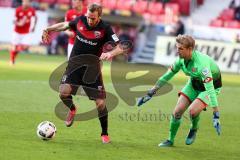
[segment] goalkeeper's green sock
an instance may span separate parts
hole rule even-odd
[[[169,141],[174,142],[175,137],[181,122],[181,119],[176,119],[173,115],[171,116],[170,125],[169,137],[168,140],[171,140]]]
[[[198,115],[194,117],[190,117],[192,124],[191,125],[191,129],[195,130],[198,129],[199,125],[198,127],[198,123],[200,119],[200,115]]]

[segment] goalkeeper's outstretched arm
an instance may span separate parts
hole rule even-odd
[[[154,86],[149,90],[145,96],[139,98],[137,104],[139,106],[140,106],[150,100],[152,97],[157,91],[157,90],[167,83],[179,70],[177,70],[177,72],[175,72],[170,68],[166,73],[159,78]]]

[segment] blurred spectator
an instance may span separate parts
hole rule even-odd
[[[167,35],[168,34],[172,36],[176,36],[180,34],[184,34],[185,32],[185,27],[183,22],[179,19],[178,20],[174,25],[169,25],[165,27],[165,31]]]
[[[240,4],[236,9],[235,7],[234,18],[234,19],[240,21]]]
[[[40,5],[38,1],[32,1],[32,3],[31,3],[33,8],[38,9],[36,10],[40,9]]]
[[[229,8],[235,9],[236,8],[240,6],[240,0],[232,0],[229,6]]]
[[[131,37],[130,37],[128,29],[125,28],[120,32],[119,37],[120,41],[130,41],[131,39]]]
[[[237,34],[236,38],[236,42],[239,43],[240,43],[240,33],[238,34]]]
[[[234,10],[234,19],[240,21],[240,0],[232,0],[229,6],[229,8],[235,9]]]
[[[17,8],[17,7],[21,6],[22,2],[22,0],[12,0],[12,6],[13,8]]]
[[[48,46],[48,54],[51,55],[55,55],[60,54],[67,55],[68,38],[68,37],[64,32],[60,32],[55,39],[53,39],[50,46]]]
[[[51,32],[50,35],[51,39],[52,39],[50,43],[47,47],[48,53],[48,55],[53,55],[62,54],[67,55],[68,36],[63,32]],[[55,18],[57,19],[49,19],[49,25],[57,23],[62,21],[62,19]]]
[[[185,32],[185,27],[183,22],[179,19],[178,20],[176,23],[175,33],[175,37],[176,36],[180,34],[183,35]]]

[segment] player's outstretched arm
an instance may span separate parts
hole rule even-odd
[[[213,125],[216,130],[217,134],[220,135],[221,133],[221,128],[220,122],[219,118],[220,120],[220,116],[219,112],[218,107],[213,107]]]
[[[55,32],[58,32],[67,30],[69,27],[69,22],[59,22],[61,23],[57,23],[47,27],[45,30],[49,32],[53,32],[51,31]]]
[[[42,41],[43,43],[47,43],[48,44],[50,40],[50,38],[49,33],[52,32],[58,32],[67,30],[69,27],[69,22],[60,22],[62,23],[58,23],[50,26],[43,30],[42,37]]]
[[[158,86],[155,86],[147,92],[147,94],[142,97],[138,98],[137,102],[137,106],[141,106],[142,105],[151,99],[154,94],[156,94],[156,93],[159,88]]]
[[[148,91],[148,92],[145,96],[138,98],[137,105],[138,106],[140,106],[151,99],[153,95],[157,92],[157,90],[166,84],[168,80],[169,81],[180,69],[180,65],[178,64],[180,64],[178,60],[176,60],[174,64],[169,68],[167,72],[158,79],[154,87]]]

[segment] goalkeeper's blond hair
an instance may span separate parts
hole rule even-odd
[[[194,48],[195,46],[195,41],[192,36],[188,35],[183,35],[179,34],[176,38],[176,42],[182,44],[184,47],[189,48]]]

